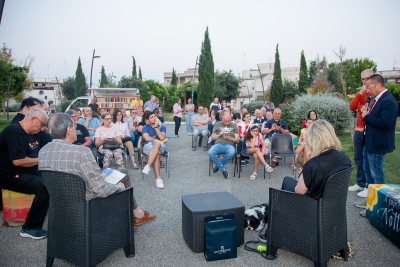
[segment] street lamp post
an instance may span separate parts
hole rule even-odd
[[[113,83],[111,82],[113,82],[113,78],[117,78],[117,77],[113,75],[113,71],[110,78],[110,83],[112,87]]]
[[[197,68],[197,65],[201,65],[202,64],[198,63],[198,57],[197,55],[196,60],[195,68],[192,81],[192,103],[194,103],[194,84],[195,76]]]
[[[263,90],[263,95],[264,105],[265,103],[265,95],[264,90],[263,79],[260,69],[259,65],[257,63],[258,69],[260,76],[261,81]]]
[[[93,64],[94,58],[99,58],[102,56],[95,56],[95,50],[94,48],[92,59],[91,69],[90,80],[90,86],[89,88],[93,87],[92,86],[92,78]]]

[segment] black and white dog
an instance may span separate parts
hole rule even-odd
[[[244,220],[244,227],[246,230],[250,230],[261,231],[264,227],[266,222],[267,224],[268,220],[268,204],[262,204],[260,205],[256,205],[245,211]]]

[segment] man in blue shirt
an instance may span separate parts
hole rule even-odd
[[[150,111],[155,111],[153,110],[157,107],[156,98],[154,95],[151,95],[150,98],[150,100],[146,101],[143,107],[143,111],[144,110],[148,107],[149,107]]]
[[[142,172],[147,175],[150,171],[150,166],[153,166],[153,170],[156,178],[156,187],[160,189],[164,188],[163,180],[160,177],[160,164],[161,156],[165,151],[165,143],[169,141],[166,137],[166,130],[165,126],[159,125],[159,121],[154,113],[155,112],[146,112],[145,115],[145,121],[147,124],[142,127],[142,135],[144,139],[143,152],[144,154],[148,155],[148,160],[147,165],[143,168]]]
[[[100,121],[96,118],[93,118],[92,115],[92,111],[90,107],[86,107],[84,108],[83,109],[83,115],[84,117],[78,120],[78,124],[81,124],[85,126],[89,132],[90,137],[92,141],[92,144],[94,141],[94,135],[97,128],[101,126],[101,125]]]

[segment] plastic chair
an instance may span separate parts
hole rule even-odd
[[[295,152],[293,146],[292,136],[289,134],[274,134],[272,137],[271,144],[271,148],[269,157],[270,159],[270,166],[272,162],[272,156],[279,156],[284,158],[289,157],[295,157]],[[293,175],[295,174],[295,170],[293,170]],[[296,164],[295,162],[296,166],[297,168],[297,162]]]
[[[39,171],[39,175],[47,188],[50,196],[48,219],[47,253],[46,266],[52,266],[55,258],[65,260],[79,266],[94,266],[105,258],[114,251],[120,248],[124,248],[126,257],[131,257],[135,256],[134,236],[133,213],[133,187],[127,188],[104,198],[97,198],[86,201],[86,185],[82,178],[72,174],[54,171]]]
[[[278,248],[285,248],[310,258],[314,261],[314,266],[327,266],[327,263],[333,254],[340,251],[342,257],[347,261],[347,228],[346,205],[348,188],[352,167],[334,174],[327,179],[324,190],[323,197],[318,200],[306,195],[301,195],[290,192],[272,188],[269,189],[269,217],[267,233],[267,259],[272,260],[277,259],[277,252]]]
[[[233,157],[232,158],[231,162],[234,163],[234,178],[237,171],[238,172],[239,169],[238,168],[237,151],[237,144],[235,144],[235,152]],[[211,170],[212,170],[214,166],[212,165],[214,164],[210,156],[209,158],[209,176],[211,176]]]
[[[243,142],[242,150],[241,151],[241,155],[249,157],[250,156],[246,153],[245,152],[246,148],[246,144],[247,143]],[[241,164],[238,164],[238,169],[239,167],[238,174],[239,172],[239,177],[240,179],[240,174],[242,170],[242,168]],[[266,173],[265,168],[262,169],[264,170],[263,173],[264,178],[265,180],[265,175]],[[264,160],[266,160],[266,155],[264,155]]]

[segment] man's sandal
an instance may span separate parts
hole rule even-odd
[[[271,173],[273,170],[274,169],[270,166],[269,165],[265,166],[265,168],[266,172]]]
[[[252,172],[254,173],[250,176],[250,180],[255,180],[257,175],[257,173],[256,172]]]

